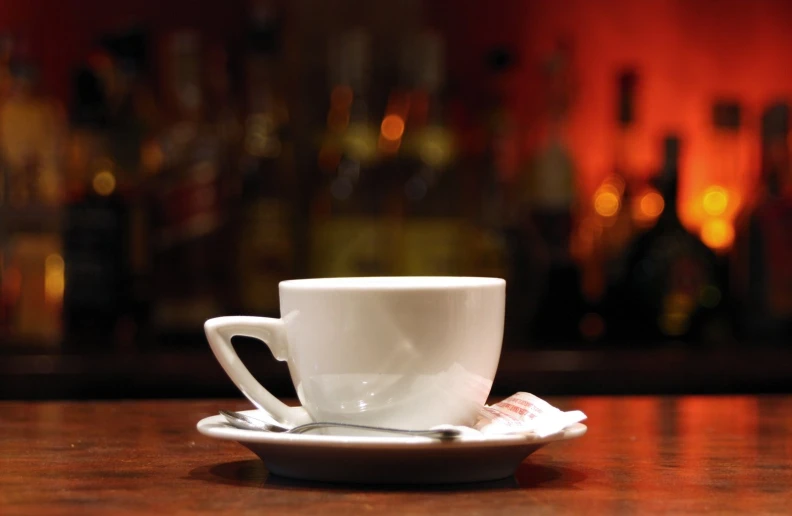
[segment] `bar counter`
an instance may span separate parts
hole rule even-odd
[[[588,416],[588,433],[579,439],[551,444],[525,459],[513,477],[488,483],[436,486],[339,485],[305,482],[271,475],[257,457],[237,443],[210,439],[195,431],[197,421],[222,409],[247,409],[250,405],[241,399],[73,402],[0,402],[0,514],[365,514],[622,514],[790,514],[792,504],[792,396],[680,397],[568,397],[548,399],[559,408],[583,410]]]

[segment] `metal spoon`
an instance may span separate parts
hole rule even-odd
[[[268,431],[270,432],[299,434],[319,428],[337,427],[400,434],[404,435],[430,437],[443,440],[456,438],[463,434],[461,430],[451,426],[426,430],[409,430],[341,423],[325,422],[316,422],[305,424],[290,428],[279,424],[268,423],[239,412],[220,410],[220,414],[234,427],[246,430]]]

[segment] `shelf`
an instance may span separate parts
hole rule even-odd
[[[792,352],[784,349],[711,350],[693,351],[681,349],[633,351],[507,351],[503,354],[493,390],[493,395],[506,395],[523,390],[543,395],[584,394],[660,394],[683,393],[779,392],[792,390]],[[238,392],[207,349],[178,351],[119,354],[56,354],[0,355],[0,399],[50,399],[180,398],[238,396]],[[253,374],[278,396],[295,396],[286,365],[278,362],[265,350],[240,349],[240,355]]]

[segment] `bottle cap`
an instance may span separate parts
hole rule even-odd
[[[715,102],[712,109],[712,115],[713,125],[718,128],[736,130],[740,128],[741,122],[741,108],[739,103],[735,101],[725,100]]]

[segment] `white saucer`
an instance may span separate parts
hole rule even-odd
[[[475,436],[464,436],[456,440],[443,441],[422,437],[381,436],[338,436],[303,434],[287,434],[245,430],[230,427],[220,415],[205,418],[197,424],[198,432],[210,437],[239,442],[260,457],[270,472],[281,476],[314,481],[378,484],[385,483],[411,484],[479,482],[501,479],[511,476],[525,458],[548,443],[576,438],[585,434],[587,427],[580,422],[559,433],[543,438],[523,434]],[[254,417],[261,417],[261,413],[255,409],[242,412]]]

